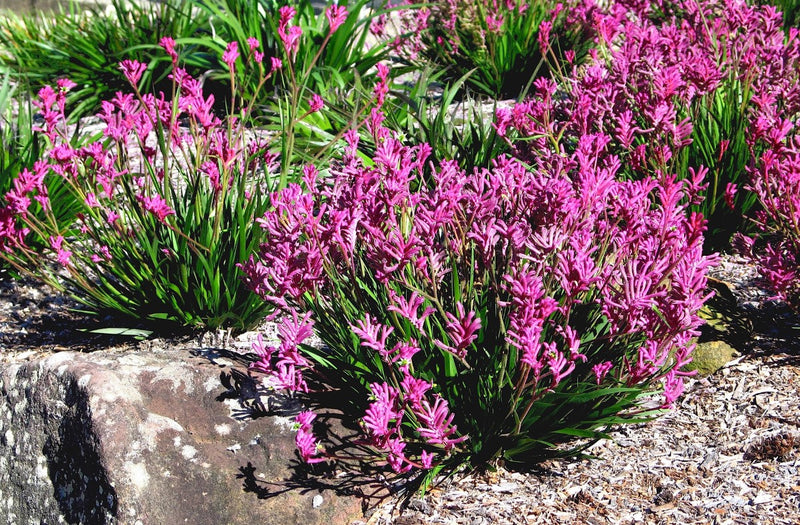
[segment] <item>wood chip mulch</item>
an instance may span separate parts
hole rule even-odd
[[[510,472],[501,468],[494,472],[452,479],[402,508],[388,501],[355,525],[463,524],[468,525],[509,524],[731,524],[800,524],[800,322],[794,314],[768,299],[768,294],[758,287],[757,270],[734,257],[725,257],[712,275],[727,284],[753,326],[752,336],[736,348],[743,354],[711,376],[688,380],[685,392],[672,411],[649,423],[622,427],[611,433],[614,439],[597,443],[588,452],[600,459],[548,461],[532,472]]]

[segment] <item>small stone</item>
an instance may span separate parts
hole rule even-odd
[[[422,513],[427,515],[431,513],[431,509],[429,504],[425,500],[421,499],[414,499],[409,502],[408,508]]]
[[[688,371],[696,370],[702,376],[709,375],[719,370],[736,357],[738,353],[735,349],[723,341],[719,340],[699,343],[692,353],[692,362],[683,367]]]
[[[323,503],[324,499],[321,495],[318,494],[313,497],[312,502],[312,507],[315,508],[319,508]]]
[[[753,505],[757,505],[771,502],[772,501],[772,497],[768,494],[764,492],[760,491],[759,491],[755,498],[751,501]]]
[[[492,486],[492,492],[508,493],[512,493],[519,488],[519,484],[512,482],[502,482]]]

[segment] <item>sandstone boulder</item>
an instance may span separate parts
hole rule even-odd
[[[30,362],[12,363],[0,372],[0,515],[10,524],[54,524],[58,523],[155,525],[347,523],[360,514],[360,503],[356,498],[296,481],[303,468],[296,459],[291,419],[279,417],[249,418],[247,406],[220,379],[230,370],[222,360],[176,350],[146,352],[99,351],[89,354],[63,352]]]

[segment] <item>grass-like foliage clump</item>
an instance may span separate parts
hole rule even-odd
[[[0,237],[2,256],[21,272],[29,271],[58,288],[65,288],[79,300],[94,310],[110,308],[140,319],[169,321],[192,326],[249,328],[265,317],[268,307],[243,285],[235,267],[264,240],[255,220],[268,209],[266,193],[277,188],[277,163],[267,138],[247,129],[244,122],[233,115],[220,119],[213,113],[214,97],[203,95],[201,83],[178,67],[174,41],[167,37],[161,43],[174,61],[174,90],[170,98],[141,93],[137,87],[146,65],[128,60],[120,65],[134,90],[102,103],[102,136],[74,146],[64,111],[71,81],[60,81],[57,89],[43,87],[36,102],[44,121],[43,132],[48,142],[44,158],[18,175],[3,212],[8,220]],[[56,215],[48,190],[50,181],[61,181],[79,207],[78,213],[66,218]],[[30,235],[49,241],[44,251],[27,241]],[[225,58],[233,69],[239,56],[233,47]],[[246,58],[253,62],[259,45],[254,40]],[[253,65],[263,80],[267,74],[262,63]],[[49,256],[57,265],[40,264],[41,255]]]
[[[143,73],[140,86],[143,93],[153,93],[156,86],[161,90],[168,90],[170,82],[166,78],[169,63],[158,50],[157,42],[164,36],[178,38],[192,35],[201,29],[200,19],[195,16],[193,3],[183,0],[171,0],[153,3],[135,3],[113,0],[108,9],[78,5],[53,13],[28,14],[20,16],[6,13],[0,31],[0,63],[18,82],[31,86],[34,92],[45,85],[52,85],[60,78],[67,78],[75,84],[68,97],[68,112],[78,116],[85,116],[99,110],[102,101],[113,97],[114,92],[128,89],[128,80],[119,72],[118,63],[124,60],[137,60],[150,65]]]
[[[401,54],[412,61],[427,60],[441,67],[451,82],[466,76],[465,87],[478,94],[499,98],[517,98],[524,95],[535,78],[556,72],[570,64],[581,62],[593,42],[589,23],[597,9],[593,2],[575,1],[564,2],[550,1],[529,2],[524,0],[492,1],[445,0],[423,3],[406,0],[407,9],[401,10],[399,27],[404,36],[394,41],[395,46]],[[374,26],[379,34],[385,30],[385,20],[379,19]]]

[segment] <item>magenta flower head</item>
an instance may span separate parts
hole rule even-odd
[[[298,26],[288,26],[296,14],[295,9],[290,6],[284,6],[279,9],[279,23],[278,32],[284,47],[287,56],[294,57],[299,46],[299,40],[303,30]]]
[[[159,41],[159,44],[172,59],[173,63],[177,63],[178,57],[177,53],[175,50],[176,41],[172,37],[166,36]]]
[[[729,182],[726,186],[724,197],[727,205],[731,210],[735,210],[735,196],[737,192],[738,188],[736,184]]]
[[[247,40],[248,46],[250,50],[253,55],[254,59],[257,64],[261,64],[264,57],[264,53],[256,50],[261,46],[259,40],[254,37],[248,37]]]
[[[500,33],[501,30],[504,23],[504,20],[502,15],[495,16],[489,13],[486,18],[487,28],[490,33]]]
[[[67,266],[73,253],[61,247],[64,240],[63,236],[60,235],[55,237],[51,236],[49,240],[50,240],[50,244],[53,250],[57,252],[57,262],[63,266]]]
[[[323,98],[316,94],[313,94],[309,102],[310,108],[309,113],[312,113],[320,111],[323,108],[324,104]]]
[[[167,216],[175,215],[175,212],[160,195],[157,195],[153,197],[138,196],[137,198],[140,202],[145,210],[153,214],[160,222],[164,223]]]
[[[229,43],[225,51],[222,56],[222,60],[226,63],[231,71],[235,70],[234,69],[234,65],[236,60],[239,56],[238,46],[238,42],[234,41]]]
[[[310,430],[302,428],[297,433],[295,438],[297,447],[301,457],[305,462],[311,464],[326,461],[326,457],[318,457],[319,454],[324,453],[324,448],[321,444],[317,442]]]
[[[76,83],[71,80],[67,78],[62,78],[57,80],[56,84],[62,92],[66,92],[70,90],[77,85]]]
[[[292,7],[287,5],[288,6],[282,6],[279,10],[279,25],[284,28],[287,26],[289,22],[293,19],[296,14],[296,10]]]
[[[147,66],[144,64],[135,60],[124,60],[119,65],[119,69],[121,70],[128,81],[133,87],[137,87],[140,79]]]
[[[344,6],[340,6],[336,4],[331,4],[326,10],[325,15],[327,18],[330,26],[329,35],[334,33],[344,22],[348,16],[348,12]]]
[[[312,424],[315,418],[316,418],[316,414],[312,411],[304,411],[297,415],[295,419],[295,430],[301,430],[311,431],[313,427]]]

